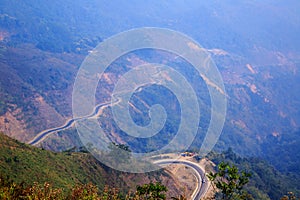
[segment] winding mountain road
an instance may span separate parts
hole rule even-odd
[[[191,198],[193,200],[199,200],[207,193],[209,186],[209,182],[207,178],[203,169],[196,163],[189,161],[185,160],[171,159],[162,159],[164,160],[160,160],[154,161],[154,163],[159,165],[178,164],[182,164],[191,168],[196,172],[196,176],[198,181],[197,186]]]
[[[173,159],[165,159],[161,160],[157,160],[153,162],[159,165],[178,164],[182,164],[193,169],[196,173],[197,181],[197,186],[191,197],[192,200],[199,200],[207,193],[209,185],[209,182],[207,178],[203,169],[196,163],[187,160]],[[73,126],[76,121],[95,117],[98,115],[99,111],[109,106],[112,106],[119,103],[122,99],[118,99],[114,102],[108,102],[100,104],[97,105],[94,109],[92,113],[86,116],[70,119],[63,125],[59,127],[48,129],[41,132],[35,136],[32,140],[27,143],[31,145],[36,145],[38,144],[45,139],[50,135],[59,131],[67,129]]]
[[[84,119],[92,118],[98,115],[98,112],[103,109],[109,106],[112,106],[120,102],[121,100],[122,99],[118,99],[114,102],[107,102],[100,104],[97,105],[94,109],[92,113],[86,116],[75,118],[70,119],[63,125],[59,127],[52,128],[42,131],[35,136],[32,140],[27,143],[31,145],[36,145],[38,144],[45,139],[50,135],[59,131],[61,131],[69,128],[73,126],[76,121]]]

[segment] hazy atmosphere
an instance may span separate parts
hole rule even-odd
[[[47,1],[29,0],[25,1],[1,0],[0,9],[0,199],[203,199],[300,199],[300,2],[296,0],[256,1],[213,0],[209,1],[196,0],[126,1],[83,0]]]

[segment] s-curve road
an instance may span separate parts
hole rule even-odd
[[[203,169],[196,163],[189,161],[185,160],[171,159],[165,159],[161,160],[157,160],[153,162],[156,164],[161,165],[178,164],[181,164],[189,167],[193,169],[196,173],[197,181],[198,181],[197,186],[191,198],[193,200],[199,200],[205,195],[208,190],[209,184],[209,182],[207,178]]]
[[[36,145],[42,141],[50,135],[59,131],[61,131],[69,128],[73,126],[75,122],[82,119],[86,119],[96,117],[101,109],[103,109],[109,106],[112,106],[119,103],[121,100],[122,99],[118,99],[114,102],[107,102],[100,104],[97,105],[94,109],[92,113],[86,116],[70,119],[63,125],[62,126],[49,129],[42,131],[35,136],[32,140],[27,143],[31,145]]]

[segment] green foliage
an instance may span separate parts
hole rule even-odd
[[[60,200],[58,199],[64,199],[62,189],[57,189],[53,188],[50,184],[46,182],[42,185],[39,184],[35,182],[32,186],[27,186],[26,188],[23,182],[19,184],[16,183],[2,177],[0,177],[0,199],[6,200],[15,199],[37,200],[43,199],[47,200],[54,199]]]
[[[167,188],[159,182],[153,183],[145,184],[141,186],[137,186],[137,190],[133,193],[129,193],[125,196],[122,196],[118,189],[105,186],[101,192],[98,187],[90,183],[86,184],[80,184],[75,186],[66,192],[64,192],[62,188],[55,188],[47,182],[41,185],[36,182],[32,185],[25,187],[23,183],[17,184],[4,178],[0,177],[0,199],[7,200],[13,199],[36,200],[97,200],[161,200],[166,199],[166,195],[163,193],[167,191]],[[185,197],[181,196],[181,200],[187,199]],[[173,199],[177,199],[178,198],[170,197]]]
[[[107,185],[120,188],[120,192],[127,193],[130,188],[141,182],[141,180],[148,180],[159,181],[161,176],[167,176],[160,171],[144,174],[130,174],[130,180],[129,178],[129,174],[117,171],[107,167],[101,163],[88,153],[76,152],[67,152],[57,153],[44,150],[21,143],[6,136],[0,133],[0,138],[1,142],[0,147],[0,174],[14,181],[14,183],[19,184],[23,182],[24,186],[30,185],[34,182],[42,183],[47,182],[51,184],[55,187],[62,188],[64,192],[68,191],[76,185],[91,183],[102,189]]]
[[[99,195],[98,192],[98,188],[94,185],[90,183],[89,184],[83,185],[78,185],[73,188],[71,193],[68,197],[67,199],[76,200],[76,199],[89,200],[98,199]],[[103,196],[107,195],[106,194],[106,189],[103,192]],[[108,187],[104,187],[106,188]]]
[[[56,189],[52,187],[49,183],[45,182],[43,185],[37,184],[39,183],[34,183],[34,185],[29,187],[25,189],[24,194],[24,199],[34,200],[47,199],[51,200],[58,199],[63,199],[63,196],[62,189]]]
[[[254,199],[250,197],[242,190],[244,186],[245,185],[249,182],[249,178],[251,174],[244,171],[243,170],[240,174],[238,168],[234,165],[231,166],[227,163],[221,162],[218,166],[218,171],[215,173],[210,172],[208,176],[211,181],[213,181],[216,186],[219,190],[221,190],[222,195],[222,199],[228,200],[231,199]]]
[[[140,197],[141,200],[162,200],[166,199],[166,195],[163,193],[167,191],[167,187],[158,182],[154,184],[154,183],[151,182],[150,184],[145,184],[141,186],[137,186],[137,193]]]
[[[9,180],[2,177],[0,177],[0,199],[17,199],[19,197],[24,195],[24,191],[25,187],[24,188],[24,183],[17,184]]]
[[[103,176],[104,172],[103,168],[90,154],[70,153],[55,153],[36,148],[30,146],[11,139],[3,134],[0,134],[1,143],[0,150],[0,174],[4,174],[13,180],[17,183],[24,181],[28,184],[35,182],[48,182],[55,185],[57,187],[63,187],[67,189],[75,184],[91,182],[100,186],[104,186]],[[93,176],[88,175],[93,173]]]
[[[220,153],[216,153],[212,152],[208,155],[208,159],[212,160],[214,163],[219,164],[222,162],[226,162],[232,165],[236,165],[239,169],[252,173],[251,179],[249,179],[249,183],[243,189],[252,195],[254,199],[268,200],[271,199],[279,199],[285,194],[289,191],[293,191],[297,196],[299,193],[298,184],[295,184],[295,181],[299,182],[296,175],[290,174],[286,175],[281,173],[264,160],[257,158],[250,157],[246,158],[245,157],[241,157],[233,152],[230,147],[227,151]]]

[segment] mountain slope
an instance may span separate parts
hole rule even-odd
[[[300,78],[299,29],[300,22],[299,11],[300,5],[298,0],[276,1],[267,0],[263,2],[246,0],[238,2],[230,0],[222,1],[217,0],[207,1],[192,0],[187,2],[183,0],[154,2],[149,0],[143,2],[135,0],[130,3],[126,2],[101,0],[84,1],[80,0],[63,2],[55,0],[50,3],[33,0],[21,2],[14,0],[4,0],[0,9],[0,131],[23,142],[27,142],[42,130],[62,125],[72,114],[71,110],[72,88],[77,71],[86,54],[103,39],[125,30],[138,27],[149,26],[168,28],[182,32],[192,37],[210,51],[222,75],[228,97],[228,113],[224,129],[216,148],[225,149],[230,146],[242,155],[258,155],[270,160],[277,154],[267,149],[265,144],[281,148],[277,141],[284,135],[295,131],[300,128]],[[166,54],[140,54],[133,57],[132,62],[127,61],[116,63],[113,71],[107,74],[108,82],[114,82],[108,87],[112,87],[126,67],[153,61],[178,66],[187,78],[193,80],[195,73],[186,68],[184,64],[170,61]],[[76,142],[64,146],[66,141],[72,140],[67,131],[56,134],[42,145],[53,150],[59,150],[75,146]],[[206,111],[201,113],[203,129],[194,142],[194,147],[199,149],[209,120],[209,103],[201,107]],[[165,141],[161,141],[160,147],[166,144],[174,133],[177,123],[174,119],[168,126],[169,131],[163,132]],[[114,129],[111,118],[108,118],[105,125],[107,133],[118,139],[123,133]],[[131,112],[138,123],[146,125],[149,120],[148,110],[144,109],[142,114]],[[158,98],[153,98],[162,102],[170,102],[172,95],[164,96],[164,92],[154,92]],[[140,94],[144,98],[139,102],[139,98],[133,99],[134,106],[143,105],[152,94]],[[148,146],[142,141],[130,141],[133,149]],[[103,103],[107,91],[100,90],[96,95],[98,101]],[[195,83],[196,90],[204,85]],[[276,166],[280,165],[278,159]],[[203,97],[201,92],[199,98]],[[149,149],[154,147],[149,145]]]
[[[300,177],[296,174],[292,172],[288,175],[281,173],[272,166],[263,160],[258,158],[252,157],[242,157],[233,152],[230,148],[226,151],[219,153],[211,152],[207,157],[215,163],[218,164],[221,162],[227,162],[235,165],[241,170],[252,173],[248,183],[245,188],[255,199],[265,200],[270,199],[280,199],[281,197],[289,192],[294,192],[298,197],[300,193],[300,188],[299,184],[294,184],[300,181]]]
[[[169,187],[169,195],[177,196],[180,192],[180,184],[174,178],[163,171],[159,171],[146,174],[131,174],[115,171],[101,164],[93,157],[89,153],[75,152],[56,153],[33,147],[19,142],[0,133],[0,175],[6,177],[7,177],[17,183],[24,182],[27,184],[33,184],[33,182],[37,182],[42,183],[46,182],[50,183],[55,187],[60,187],[65,189],[69,189],[76,184],[81,184],[92,183],[102,189],[107,185],[118,188],[124,193],[131,189],[135,189],[136,185],[146,183],[152,181],[161,181]]]

